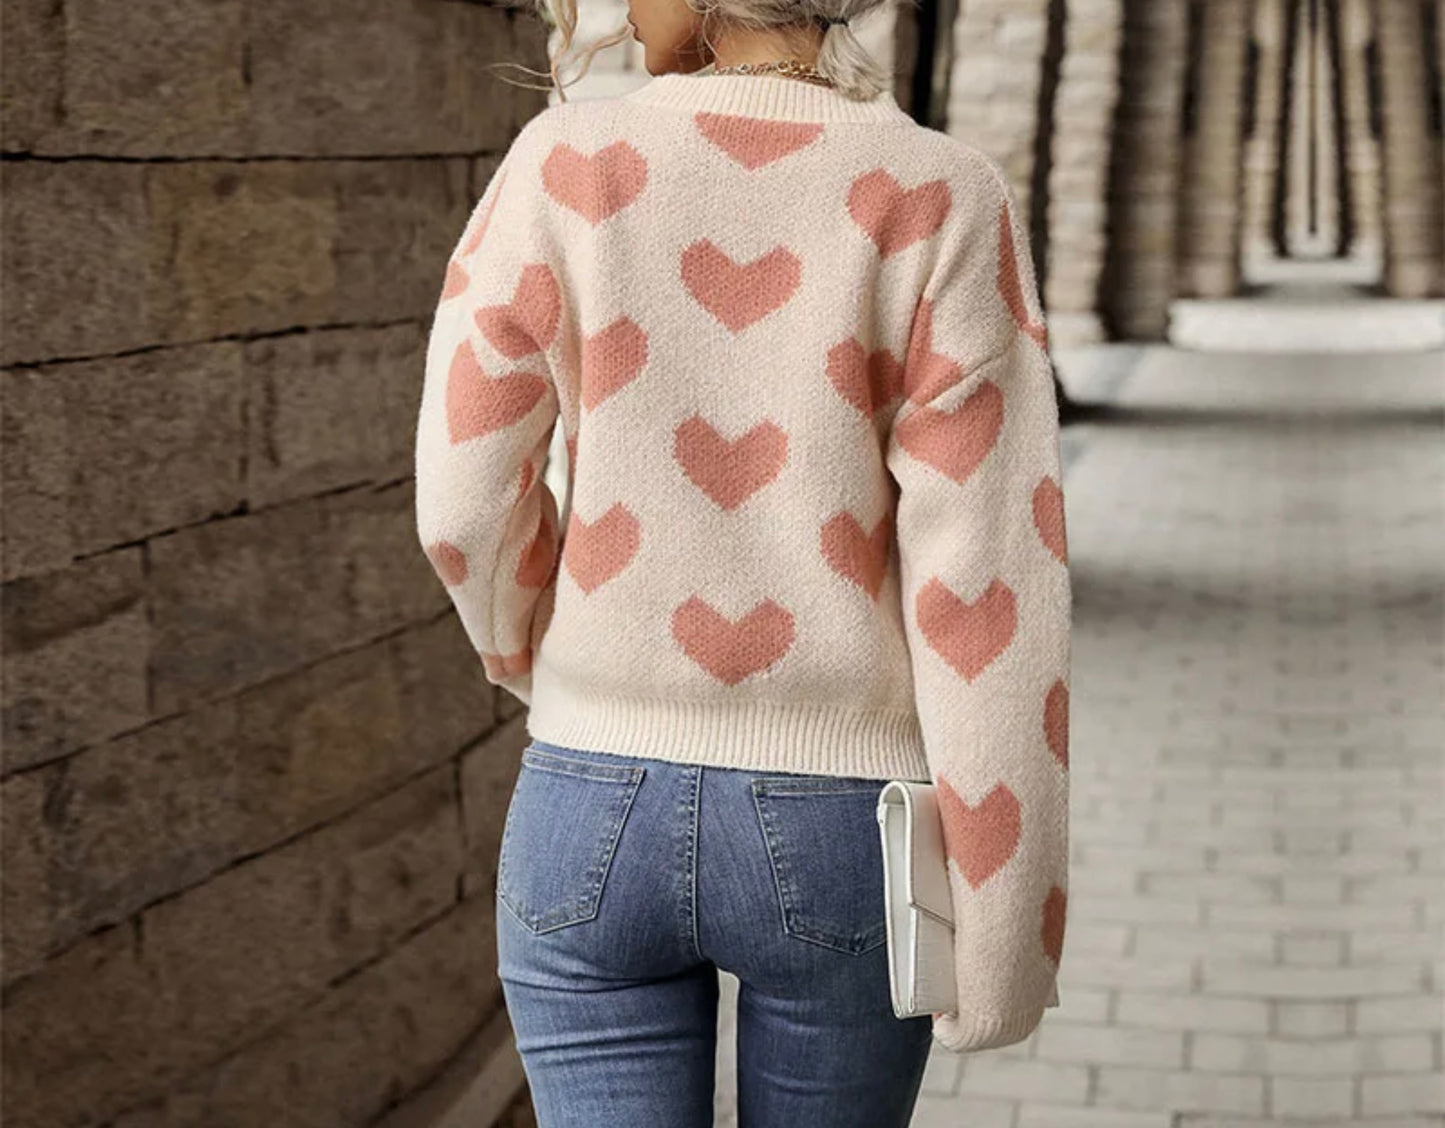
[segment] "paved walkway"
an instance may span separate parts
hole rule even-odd
[[[1307,354],[1239,351],[1233,303],[1212,321],[1230,352],[1105,347],[1060,357],[1067,387],[1114,402],[1113,413],[1071,429],[1064,456],[1076,618],[1072,695],[1071,885],[1059,1007],[1024,1044],[960,1058],[936,1047],[913,1128],[1247,1128],[1276,1124],[1444,1126],[1445,916],[1445,611],[1441,611],[1445,542],[1445,352]],[[1252,333],[1277,325],[1291,341],[1309,340],[1308,319],[1321,318],[1334,348],[1349,347],[1338,317],[1353,318],[1362,338],[1376,342],[1399,309],[1301,302],[1298,291],[1246,314]],[[1192,336],[1208,344],[1209,310],[1190,310]],[[1416,316],[1439,319],[1440,303]]]
[[[1113,345],[1060,355],[1065,384],[1081,398],[1112,403],[1108,415],[1067,429],[1064,451],[1076,617],[1072,704],[1071,883],[1060,1002],[1030,1039],[1011,1048],[960,1057],[935,1046],[913,1128],[1255,1128],[1266,1125],[1438,1128],[1445,1124],[1445,944],[1445,589],[1445,352],[1360,352],[1430,338],[1445,306],[1348,305],[1348,295],[1296,288],[1259,303],[1189,308],[1188,335],[1211,352]],[[718,1128],[734,1124],[731,1001],[736,981],[725,975]],[[1312,318],[1329,353],[1283,352],[1311,339]],[[1247,332],[1258,351],[1240,351]]]

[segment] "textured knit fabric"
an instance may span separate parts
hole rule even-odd
[[[938,1040],[958,1052],[1022,1040],[1054,1001],[1066,912],[1070,590],[1052,372],[1024,219],[1000,166],[972,146],[914,122],[886,92],[868,103],[783,75],[664,75],[620,97],[552,105],[528,122],[498,165],[451,254],[431,330],[416,438],[416,513],[421,544],[453,601],[487,678],[529,704],[528,733],[551,744],[734,768],[933,781],[939,790],[955,902],[959,1012],[934,1018]],[[559,417],[568,450],[568,504],[561,507],[540,472]]]

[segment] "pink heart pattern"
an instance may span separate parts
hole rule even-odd
[[[701,134],[744,168],[754,170],[776,161],[808,145],[823,132],[823,124],[815,122],[792,122],[710,112],[700,112],[694,115],[695,124]]]
[[[470,277],[458,262],[453,259],[448,262],[443,288],[440,297],[440,301],[445,301],[465,292],[470,282]]]
[[[446,387],[446,412],[450,443],[455,444],[482,436],[514,424],[526,416],[546,394],[550,383],[546,377],[526,372],[520,372],[497,378],[490,377],[482,368],[468,339],[458,345],[450,366]]]
[[[584,593],[590,593],[621,573],[635,557],[640,545],[641,525],[636,516],[621,502],[616,502],[592,524],[585,523],[574,508],[570,515],[567,534],[564,540],[563,559],[568,572]]]
[[[703,417],[695,414],[677,427],[674,434],[674,457],[689,479],[725,510],[734,510],[755,493],[776,478],[786,462],[788,441],[786,432],[771,420],[763,420],[735,439],[726,439]]]
[[[898,421],[896,434],[903,449],[958,483],[967,482],[999,442],[1006,406],[1002,389],[985,379],[951,412],[929,406],[963,379],[965,363],[934,349],[934,301],[920,298],[903,360],[851,337],[829,348],[825,373],[837,394],[869,421],[902,395],[915,407]],[[680,254],[680,280],[695,301],[733,334],[739,333],[787,306],[802,285],[802,259],[782,243],[746,263],[735,260],[711,240],[700,237]],[[794,614],[767,597],[735,621],[695,594],[673,609],[672,639],[697,666],[727,686],[737,685],[781,662],[795,644]],[[973,601],[964,600],[935,574],[916,592],[914,620],[928,645],[965,682],[975,682],[1008,651],[1018,632],[1018,602],[1012,589],[995,577]],[[641,521],[620,500],[589,524],[573,509],[560,548],[556,509],[544,507],[515,573],[518,586],[544,589],[560,564],[587,595],[626,572],[640,551]],[[789,435],[770,418],[730,440],[699,414],[675,428],[673,455],[686,477],[724,510],[735,510],[779,476],[788,459]],[[596,227],[638,200],[648,183],[648,163],[632,145],[620,140],[590,155],[559,143],[542,164],[542,185],[549,198]],[[854,179],[845,201],[849,215],[885,259],[935,235],[952,212],[949,183],[940,178],[905,188],[883,167]],[[1001,780],[974,806],[947,779],[938,778],[948,855],[972,889],[982,887],[1016,855],[1022,834],[1022,808],[1016,793]],[[453,444],[494,432],[523,419],[551,389],[548,377],[527,371],[490,377],[468,341],[453,356],[446,387],[446,415]],[[559,332],[563,303],[558,278],[541,262],[525,264],[510,301],[476,310],[476,326],[499,355],[514,360],[550,350]],[[769,167],[814,143],[825,132],[822,123],[766,121],[736,115],[698,113],[693,123],[706,141],[748,172]],[[648,362],[649,336],[625,314],[592,335],[580,335],[580,402],[592,411],[636,380]],[[887,512],[867,531],[851,511],[839,510],[819,528],[819,552],[832,571],[877,602],[887,579],[893,526]],[[1026,287],[1007,204],[999,214],[998,292],[1019,328],[1045,350],[1048,329]],[[1041,543],[1062,564],[1068,561],[1062,489],[1046,475],[1031,493],[1032,519]],[[1061,767],[1068,769],[1069,689],[1059,677],[1044,696],[1041,723],[1044,742]],[[1040,907],[1040,943],[1056,966],[1062,949],[1067,894],[1054,884]],[[444,539],[426,547],[435,571],[449,587],[464,583],[470,574],[465,552]],[[500,681],[531,671],[533,651],[527,646],[509,654],[480,652],[490,678]],[[455,258],[448,263],[441,299],[457,298],[471,287],[470,266]],[[497,192],[460,249],[463,260],[480,246],[496,206]],[[529,460],[523,465],[519,501],[540,470]],[[576,477],[577,439],[568,434],[569,476]]]
[[[895,435],[900,445],[913,457],[933,467],[960,484],[965,482],[995,447],[1002,428],[1004,413],[1003,391],[993,381],[985,379],[959,406],[948,412],[925,406],[919,407],[897,421]]]
[[[735,685],[775,664],[788,652],[794,641],[794,616],[771,599],[764,599],[737,622],[729,620],[705,601],[694,595],[676,608],[672,618],[672,634],[686,655],[707,672],[725,684]]]
[[[869,353],[854,336],[830,348],[827,359],[827,374],[832,385],[842,398],[870,420],[903,391],[904,367],[885,346]]]
[[[945,853],[956,865],[972,889],[979,888],[1014,856],[1020,840],[1022,827],[1021,806],[1015,794],[1005,783],[999,781],[978,804],[970,806],[945,777],[937,781],[937,796],[945,843]]]
[[[927,403],[961,380],[964,371],[959,363],[932,348],[934,303],[931,299],[921,298],[917,307],[911,329],[903,379],[904,391],[910,401],[921,404]]]
[[[1029,301],[1024,291],[1018,259],[1018,251],[1013,239],[1012,226],[1007,204],[1001,208],[999,219],[999,263],[998,268],[999,290],[1012,316],[1021,329],[1043,349],[1048,350],[1048,333],[1045,321],[1032,317]]]
[[[545,191],[556,202],[580,215],[595,227],[636,201],[646,185],[648,177],[648,163],[635,148],[624,140],[619,140],[590,155],[584,154],[566,143],[557,144],[542,164],[542,180]]]
[[[1005,652],[1015,635],[1017,627],[1017,607],[1014,592],[998,579],[992,580],[982,594],[971,602],[961,599],[935,575],[919,588],[915,601],[915,616],[919,629],[932,649],[967,682],[973,682]]]
[[[528,647],[509,654],[502,654],[485,651],[479,651],[487,677],[494,682],[499,682],[531,671],[533,657],[532,650]]]
[[[1046,696],[1044,710],[1044,732],[1047,745],[1062,767],[1068,769],[1069,737],[1069,690],[1061,679],[1055,681]]]
[[[496,173],[495,189],[492,193],[490,201],[471,235],[464,240],[459,252],[461,257],[470,257],[480,246],[493,214],[508,172],[507,168],[499,168]]]
[[[930,236],[941,228],[951,208],[951,192],[945,179],[934,179],[905,190],[886,169],[876,168],[857,177],[851,185],[847,199],[847,209],[854,221],[873,241],[884,259]]]
[[[514,577],[516,583],[522,588],[542,588],[549,582],[558,559],[557,548],[557,514],[550,494],[545,494],[537,531],[523,553]]]
[[[1067,564],[1068,559],[1064,499],[1061,487],[1052,477],[1046,475],[1038,484],[1032,495],[1032,512],[1034,524],[1045,547],[1062,563]]]
[[[508,304],[487,306],[477,310],[474,316],[476,323],[490,344],[506,358],[516,359],[549,349],[556,334],[561,312],[561,291],[555,275],[547,265],[539,262],[525,265],[522,269],[512,298]]]
[[[1044,900],[1040,936],[1041,943],[1046,954],[1057,971],[1061,960],[1065,932],[1067,897],[1065,890],[1054,884],[1050,889]]]
[[[821,531],[821,552],[831,568],[844,578],[858,585],[876,602],[884,581],[891,551],[891,519],[887,513],[876,523],[871,534],[865,532],[853,513],[842,511],[825,523]]]
[[[425,547],[425,553],[437,574],[446,586],[453,587],[462,584],[468,577],[468,567],[465,554],[455,545],[445,540],[439,540]]]
[[[778,246],[746,264],[739,264],[705,237],[686,247],[681,256],[681,275],[684,285],[697,302],[733,333],[739,332],[782,307],[795,293],[801,281],[801,261],[785,247]]]
[[[648,336],[631,318],[623,315],[597,333],[583,338],[581,360],[581,400],[585,409],[592,410],[607,398],[632,382],[645,364],[648,356]]]

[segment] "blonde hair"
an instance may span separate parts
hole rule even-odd
[[[830,19],[855,19],[889,1],[885,0],[680,0],[702,18],[700,38],[710,47],[717,25],[758,30],[773,28],[801,31],[804,27]],[[834,23],[826,26],[814,67],[844,95],[857,100],[872,100],[891,82],[891,72],[865,49],[848,24]],[[585,76],[597,52],[625,41],[632,31],[625,26],[582,48],[573,47],[578,19],[577,0],[532,0],[545,25],[560,32],[561,40],[555,55],[550,55],[548,74],[560,100],[566,102],[565,85],[559,74],[564,66],[580,60],[581,68],[572,82]],[[507,64],[537,75],[542,73],[516,63]]]

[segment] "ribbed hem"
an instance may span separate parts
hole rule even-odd
[[[962,1053],[1004,1047],[1024,1040],[1037,1028],[1043,1018],[1044,1006],[1027,1011],[1004,1016],[967,1013],[952,1013],[933,1019],[932,1029],[935,1039],[946,1048],[956,1053]]]
[[[785,121],[858,122],[917,124],[897,103],[888,87],[870,101],[855,100],[828,86],[774,74],[686,74],[671,72],[656,76],[621,97],[626,101],[693,112],[703,111]]]
[[[535,671],[526,731],[538,740],[565,747],[744,770],[925,781],[930,778],[916,711],[866,710],[835,706],[753,699],[705,702],[604,695],[558,683],[541,665]]]

